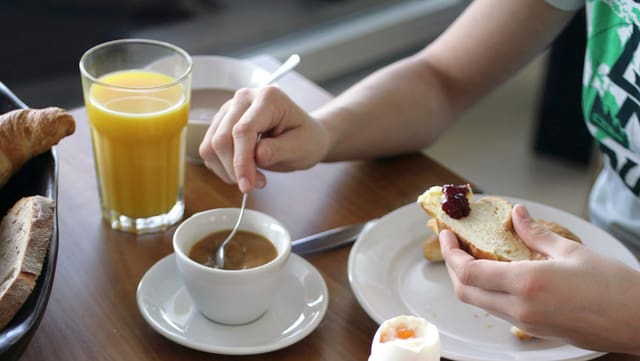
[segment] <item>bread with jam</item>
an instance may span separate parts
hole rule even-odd
[[[534,252],[526,246],[514,230],[511,219],[512,207],[511,203],[500,197],[490,196],[483,197],[477,200],[472,199],[472,191],[469,185],[450,187],[458,187],[456,194],[463,194],[468,208],[466,211],[455,209],[450,213],[446,211],[448,186],[433,186],[419,196],[418,202],[421,206],[435,221],[435,229],[436,233],[444,229],[450,230],[458,237],[461,248],[477,258],[505,261],[513,261],[534,259]],[[460,203],[460,207],[464,206],[465,201],[458,195],[456,203]],[[459,215],[466,212],[464,216]]]

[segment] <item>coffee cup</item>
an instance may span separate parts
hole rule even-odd
[[[249,209],[245,211],[239,230],[253,233],[269,240],[277,251],[275,257],[266,263],[252,268],[232,270],[216,268],[199,263],[189,257],[189,253],[196,243],[213,233],[232,229],[239,215],[239,208],[221,208],[196,213],[184,221],[176,230],[173,237],[173,243],[178,271],[186,289],[198,311],[207,318],[218,323],[232,325],[246,324],[258,319],[269,309],[283,279],[291,249],[291,238],[286,228],[276,219],[264,213]]]

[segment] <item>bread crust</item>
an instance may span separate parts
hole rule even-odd
[[[574,241],[580,243],[582,243],[581,239],[567,228],[555,222],[539,219],[535,221],[544,227],[557,234],[563,237]]]
[[[424,258],[430,261],[435,262],[439,262],[444,260],[441,252],[438,235],[437,234],[429,237],[427,239],[423,244],[423,254]]]
[[[42,109],[18,109],[0,115],[0,188],[4,185],[14,173],[18,171],[28,160],[48,150],[62,139],[75,131],[75,122],[72,116],[63,109],[55,107],[49,107]]]

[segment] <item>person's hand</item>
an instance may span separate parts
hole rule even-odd
[[[611,352],[640,353],[640,307],[640,273],[617,261],[596,253],[582,245],[562,237],[537,224],[529,215],[524,205],[515,205],[513,212],[514,229],[530,248],[549,258],[544,260],[511,262],[503,262],[475,259],[459,247],[458,240],[452,232],[442,231],[439,238],[446,263],[457,297],[464,302],[478,306],[535,336],[559,339],[580,347]]]
[[[199,148],[199,152],[206,166],[227,183],[238,183],[240,190],[245,194],[255,187],[262,188],[266,183],[266,177],[257,168],[280,171],[289,171],[311,167],[323,159],[330,146],[326,130],[299,107],[277,87],[270,86],[262,88],[238,90],[232,99],[225,103],[214,117],[210,126]],[[260,142],[256,143],[258,134],[262,134]]]

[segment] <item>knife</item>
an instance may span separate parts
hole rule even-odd
[[[362,232],[368,229],[376,223],[378,219],[374,219],[369,221],[343,226],[332,229],[292,241],[292,252],[301,255],[328,250],[341,246],[353,243]]]

